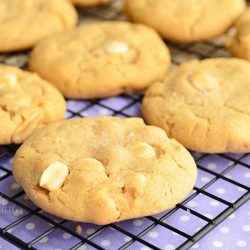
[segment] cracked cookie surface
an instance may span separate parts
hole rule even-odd
[[[79,6],[86,7],[90,7],[95,6],[100,4],[104,4],[112,1],[110,0],[70,0],[74,3],[72,4],[75,4]]]
[[[244,0],[191,0],[187,1],[179,0],[125,0],[125,11],[126,13],[132,21],[146,24],[157,30],[165,39],[182,43],[206,40],[210,39],[225,32],[239,16],[245,8],[246,4]]]
[[[167,47],[156,32],[154,30],[143,25],[137,25],[124,22],[103,22],[83,25],[72,31],[56,35],[43,41],[34,48],[29,63],[29,68],[37,73],[55,85],[66,97],[75,98],[98,98],[110,96],[126,92],[137,91],[141,91],[148,87],[154,81],[161,78],[166,74],[170,61],[170,55]]]
[[[77,19],[77,14],[72,4],[66,0],[0,0],[0,52],[8,52],[26,49],[30,48],[44,38],[56,33],[71,29],[76,25]]]
[[[21,143],[36,129],[46,124],[63,119],[66,111],[66,106],[63,97],[56,88],[35,74],[10,66],[0,65],[0,140],[0,144]]]
[[[241,58],[248,60],[250,60],[250,8],[248,8],[239,19],[236,23],[235,25],[229,32],[226,39],[225,45],[233,56]]]
[[[133,118],[121,119],[113,117],[98,117],[94,118],[71,119],[49,125],[36,132],[25,142],[17,152],[14,159],[14,175],[17,181],[23,188],[33,202],[46,211],[63,218],[76,221],[89,222],[99,224],[104,224],[132,218],[155,214],[172,207],[185,197],[192,188],[195,182],[197,171],[195,163],[189,152],[182,146],[174,140],[168,138],[164,130],[153,126],[146,126],[141,118]],[[60,168],[63,175],[60,182],[52,178]],[[67,173],[66,165],[69,173],[66,178],[63,173]],[[39,186],[42,181],[43,187]]]
[[[250,152],[250,63],[240,59],[217,59],[219,58],[200,61],[190,61],[174,69],[164,81],[153,84],[147,91],[143,101],[142,109],[144,117],[149,124],[155,125],[165,129],[170,138],[174,138],[188,148],[196,151],[212,153],[233,152]]]

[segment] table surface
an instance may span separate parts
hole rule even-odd
[[[177,248],[189,241],[191,249],[250,249],[250,201],[244,202],[249,198],[250,176],[250,154],[234,154],[214,155],[192,153],[197,162],[199,175],[194,189],[185,200],[174,208],[158,215],[121,222],[103,227],[89,224],[70,222],[52,216],[37,208],[26,196],[19,185],[15,182],[11,173],[11,161],[16,148],[12,146],[1,146],[0,154],[0,227],[3,237],[8,238],[15,236],[20,242],[29,243],[36,249],[84,249],[95,249],[91,244],[91,242],[104,249],[138,249],[142,250],[156,248],[169,250]],[[141,116],[140,109],[141,95],[122,95],[97,101],[67,100],[67,118],[102,115],[113,115],[119,117]],[[222,45],[223,36],[211,41],[184,46],[169,45],[174,66],[194,58],[229,56]],[[122,1],[116,0],[113,4],[88,10],[80,10],[81,22],[87,22],[99,20],[122,20],[126,18],[121,14]],[[8,55],[0,55],[0,63],[11,64],[20,67],[25,67],[27,60],[27,52]],[[0,249],[16,249],[16,247],[4,239],[0,237]],[[200,238],[208,227],[214,227],[213,229],[197,242],[192,242],[196,237]],[[76,233],[75,229],[78,224],[83,229],[81,234]],[[226,219],[215,227],[213,223],[217,223],[230,214]],[[83,244],[86,238],[89,243]],[[187,244],[182,248],[188,248]]]

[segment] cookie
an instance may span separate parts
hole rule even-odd
[[[225,45],[233,56],[241,58],[248,60],[250,60],[250,8],[248,9],[247,9],[227,35]]]
[[[104,4],[109,2],[112,0],[72,0],[73,4],[84,7],[90,7],[95,6],[100,4]]]
[[[161,78],[166,74],[170,60],[169,50],[155,31],[143,25],[132,24],[125,22],[100,22],[96,23],[83,25],[72,31],[50,37],[37,45],[32,52],[29,63],[29,68],[37,73],[45,79],[52,83],[62,92],[65,97],[74,98],[97,98],[106,97],[126,92],[141,91],[148,87],[154,81]]]
[[[244,0],[215,0],[203,1],[191,0],[187,1],[179,0],[125,0],[125,12],[132,21],[145,24],[150,26],[157,30],[165,39],[180,43],[186,43],[210,39],[224,33],[233,23],[245,8],[246,4]]]
[[[250,63],[240,59],[233,59],[219,58],[200,61],[190,61],[174,69],[168,76],[165,81],[153,84],[148,90],[143,101],[142,109],[144,117],[148,124],[159,126],[165,130],[170,138],[174,138],[188,148],[197,151],[211,153],[236,152],[250,152]]]
[[[0,140],[0,144],[21,143],[36,129],[46,124],[63,119],[66,109],[65,101],[59,91],[50,84],[39,77],[35,74],[21,70],[11,66],[0,65]]]
[[[15,156],[13,173],[17,181],[24,189],[29,198],[37,205],[46,211],[59,217],[75,221],[88,222],[99,224],[106,224],[126,219],[155,214],[172,207],[184,198],[192,188],[195,182],[197,171],[194,161],[189,152],[173,139],[169,139],[162,129],[152,126],[145,125],[142,119],[138,118],[121,119],[113,117],[97,117],[93,118],[72,119],[46,126],[35,133],[20,147]]]
[[[41,40],[51,35],[62,31],[71,29],[76,25],[77,19],[77,14],[72,4],[67,0],[0,0],[0,52],[9,52],[27,49],[32,47]]]

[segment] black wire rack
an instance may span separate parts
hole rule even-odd
[[[168,210],[157,216],[148,216],[146,219],[148,222],[147,226],[137,233],[131,232],[132,230],[122,226],[122,223],[115,223],[110,225],[98,227],[87,235],[76,232],[75,228],[77,222],[70,226],[68,221],[56,219],[23,199],[25,197],[23,191],[19,189],[15,192],[7,192],[4,187],[13,179],[11,168],[11,160],[18,147],[17,145],[9,145],[5,146],[0,146],[0,199],[8,202],[14,206],[16,211],[22,211],[21,215],[17,216],[17,219],[13,220],[1,227],[1,220],[4,220],[5,214],[1,215],[0,220],[0,237],[10,242],[12,245],[22,249],[39,249],[36,244],[52,234],[57,230],[67,233],[76,239],[76,243],[69,247],[69,249],[81,249],[82,246],[88,246],[92,249],[105,249],[105,246],[99,244],[95,240],[96,236],[100,235],[108,228],[127,237],[128,240],[115,249],[136,249],[135,242],[150,249],[162,249],[160,246],[145,239],[145,235],[156,227],[161,227],[176,234],[181,236],[183,240],[175,249],[188,249],[235,211],[250,198],[250,187],[245,183],[230,178],[228,174],[240,165],[250,170],[250,166],[243,160],[250,155],[246,154],[239,155],[227,154],[212,155],[212,157],[217,157],[230,163],[219,172],[207,167],[203,164],[211,155],[193,153],[200,173],[203,172],[213,177],[203,185],[196,185],[188,197],[171,210]],[[118,107],[107,104],[105,100],[77,101],[72,100],[68,101],[67,118],[78,117],[83,117],[89,115],[93,109],[105,110],[105,114],[121,117],[130,117],[133,109],[133,116],[140,116],[140,104],[142,99],[142,95],[122,95],[118,97],[123,101],[123,105]],[[167,43],[171,51],[173,65],[177,65],[191,59],[202,59],[212,57],[227,57],[228,53],[224,49],[222,44],[223,38],[221,37],[214,40],[205,42],[188,45],[178,46]],[[80,10],[81,20],[111,20],[124,19],[120,11],[121,1],[118,1],[112,5],[104,6],[85,11]],[[32,236],[28,241],[23,239],[12,233],[12,229],[16,227],[23,222],[34,217],[39,218],[41,225],[44,221],[51,226],[40,234]],[[201,220],[203,226],[194,232],[190,232],[184,228],[172,226],[170,218],[180,211],[184,211]],[[212,218],[211,218],[204,213],[188,206],[189,202],[200,196],[203,196],[213,201],[223,204],[223,209]],[[230,201],[219,196],[211,192],[210,188],[218,181],[222,181],[239,188],[244,191],[235,200]],[[0,55],[0,63],[11,64],[22,68],[26,67],[28,52],[23,53],[7,54]],[[71,103],[78,103],[76,108]],[[83,223],[83,230],[85,226]]]

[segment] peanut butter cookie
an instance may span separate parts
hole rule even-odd
[[[174,138],[188,148],[198,151],[211,153],[234,152],[250,152],[250,63],[240,59],[225,59],[209,59],[201,61],[190,61],[174,69],[169,75],[164,82],[159,82],[152,85],[148,90],[143,101],[142,109],[144,117],[149,124],[155,125],[165,129],[169,137]]]
[[[223,33],[228,29],[244,10],[246,6],[245,0],[187,0],[189,1],[181,0],[125,0],[125,11],[132,21],[145,24],[150,26],[157,30],[161,36],[168,40],[181,43],[185,43],[210,39]]]
[[[77,14],[72,4],[67,0],[0,0],[0,52],[8,52],[26,49],[33,47],[39,41],[48,36],[62,31],[71,29],[76,25],[77,19]]]
[[[137,91],[141,91],[148,87],[151,83],[161,78],[166,74],[170,60],[169,52],[167,47],[155,31],[143,25],[132,24],[125,22],[101,22],[97,23],[83,25],[72,31],[61,34],[55,35],[39,43],[34,49],[31,55],[29,63],[29,68],[33,71],[37,72],[40,76],[54,84],[63,94],[65,97],[76,98],[98,98],[110,96],[126,92]]]
[[[21,70],[11,66],[0,65],[0,140],[0,144],[21,143],[37,128],[49,123],[63,119],[66,109],[65,101],[57,89],[47,82],[43,80],[35,74]]]
[[[146,126],[141,118],[120,119],[113,117],[97,117],[95,118],[71,119],[46,126],[35,133],[22,145],[15,155],[13,172],[16,179],[33,202],[46,211],[50,213],[66,219],[99,224],[106,224],[126,219],[155,214],[172,207],[180,201],[191,191],[196,179],[197,170],[193,159],[187,150],[173,139],[169,139],[162,129],[152,126]]]

